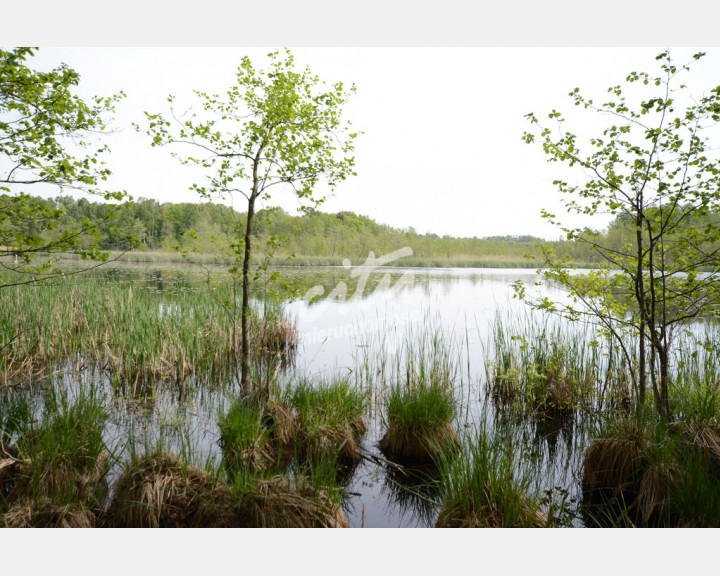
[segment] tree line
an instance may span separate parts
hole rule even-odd
[[[259,210],[253,233],[259,249],[258,256],[267,255],[271,245],[281,245],[274,255],[362,259],[367,259],[371,250],[377,256],[410,246],[414,258],[440,260],[477,260],[520,261],[527,257],[539,257],[542,247],[550,247],[583,263],[599,262],[597,255],[582,242],[565,240],[549,241],[530,235],[513,235],[482,237],[457,237],[418,232],[412,228],[402,229],[379,223],[367,216],[348,211],[333,213],[312,210],[300,215],[291,215],[279,208]],[[80,238],[80,244],[97,245],[101,250],[122,251],[133,249],[157,252],[192,251],[209,255],[222,254],[238,235],[244,235],[246,214],[223,204],[209,202],[191,203],[163,203],[145,198],[118,204],[91,201],[83,197],[60,196],[49,199],[32,197],[33,202],[45,210],[60,212],[59,226],[51,233],[81,229],[83,222],[94,222],[96,230]],[[28,232],[28,223],[5,220],[1,232],[0,244],[11,245],[13,228],[21,226]],[[630,232],[621,221],[610,227],[604,234],[620,244]],[[46,233],[36,224],[40,236]],[[7,198],[0,196],[0,202],[6,202]]]

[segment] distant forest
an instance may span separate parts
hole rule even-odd
[[[413,249],[413,259],[464,261],[473,260],[512,262],[540,258],[540,246],[552,247],[558,255],[567,255],[579,262],[591,264],[596,262],[598,257],[583,241],[547,241],[529,235],[462,238],[417,233],[413,228],[401,229],[378,223],[368,217],[346,211],[335,213],[310,211],[303,215],[291,216],[279,208],[259,211],[253,233],[257,240],[258,257],[266,255],[270,245],[280,243],[274,255],[281,258],[293,255],[300,257],[351,258],[354,262],[366,259],[372,250],[378,256],[406,247]],[[120,206],[64,196],[41,201],[63,211],[61,227],[76,227],[84,222],[96,224],[98,231],[97,238],[102,250],[126,250],[130,247],[125,239],[119,237],[117,231],[132,235],[142,243],[140,250],[158,252],[191,251],[207,255],[226,254],[240,232],[244,233],[245,214],[221,204],[211,203],[160,203],[152,199],[140,199]],[[619,248],[631,236],[629,228],[619,218],[602,235],[606,238],[613,237]],[[14,224],[0,221],[5,228]]]

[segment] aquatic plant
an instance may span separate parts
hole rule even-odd
[[[511,439],[480,426],[477,432],[463,436],[459,453],[446,453],[438,459],[441,476],[441,509],[435,527],[547,527],[550,523],[546,514],[541,510],[539,499],[529,494],[531,477],[523,471],[514,452]]]
[[[4,520],[7,524],[44,526],[95,522],[95,516],[102,507],[108,488],[106,477],[109,469],[109,454],[103,438],[103,433],[108,414],[99,393],[91,389],[71,398],[65,393],[51,390],[45,399],[40,419],[33,418],[31,411],[21,411],[25,416],[14,422],[14,433],[10,436],[5,429],[3,445],[7,439],[12,442],[9,447],[4,447],[6,465],[3,476],[2,500],[7,508]]]
[[[487,347],[489,357],[486,363],[488,390],[498,408],[511,410],[514,414],[536,418],[571,419],[577,412],[588,412],[608,407],[623,408],[629,401],[629,385],[624,363],[610,341],[599,336],[592,326],[580,327],[563,325],[546,314],[530,313],[518,315],[497,313],[491,329],[492,339]]]
[[[331,381],[314,382],[306,378],[302,378],[284,392],[285,401],[296,413],[298,429],[294,445],[297,454],[312,461],[333,460],[345,463],[351,463],[359,460],[360,437],[367,431],[364,419],[367,403],[366,396],[351,384],[347,379],[337,378]]]

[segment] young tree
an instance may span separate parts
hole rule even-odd
[[[687,98],[680,76],[690,71],[690,63],[677,68],[667,50],[656,57],[661,71],[656,75],[633,72],[626,77],[626,85],[609,88],[610,99],[602,105],[582,96],[578,88],[569,94],[577,107],[601,114],[608,124],[601,134],[584,141],[564,128],[565,118],[554,109],[548,117],[556,123],[556,128],[543,127],[535,114],[526,115],[535,130],[524,134],[527,143],[540,142],[550,161],[581,169],[585,176],[584,183],[577,185],[561,180],[554,181],[560,192],[568,196],[567,212],[589,215],[610,214],[632,231],[630,240],[619,246],[604,235],[561,225],[555,215],[545,212],[543,216],[561,227],[568,239],[587,245],[604,260],[605,269],[583,273],[571,270],[571,264],[545,249],[545,278],[561,284],[570,294],[570,303],[559,304],[546,299],[534,300],[536,306],[565,314],[572,319],[591,315],[620,345],[630,370],[638,408],[645,402],[647,383],[651,383],[657,411],[668,417],[670,413],[669,399],[673,339],[678,325],[701,314],[714,312],[720,300],[717,274],[720,269],[720,230],[714,217],[720,207],[720,168],[718,149],[708,142],[720,120],[720,85],[698,99]],[[629,103],[627,93],[635,95],[647,91],[636,106]],[[517,285],[518,296],[526,296],[525,287]],[[699,60],[704,54],[696,54],[692,60]]]
[[[82,240],[98,236],[97,223],[86,219],[71,227],[60,226],[64,211],[62,206],[28,195],[26,191],[33,188],[52,186],[58,192],[77,190],[115,200],[124,198],[124,193],[102,191],[97,187],[111,174],[100,159],[108,147],[93,144],[88,138],[102,131],[107,127],[105,115],[114,111],[114,104],[125,95],[121,94],[105,98],[96,97],[90,105],[71,92],[79,82],[79,74],[64,64],[49,72],[34,71],[25,61],[34,54],[31,48],[17,48],[9,51],[0,50],[0,265],[17,273],[31,275],[31,279],[21,276],[0,286],[14,285],[49,277],[60,271],[52,260],[34,266],[33,257],[40,253],[74,252],[85,258],[103,261],[108,255],[101,252],[96,242],[89,245],[82,245]]]
[[[172,121],[159,114],[146,114],[152,146],[184,143],[190,151],[187,155],[173,153],[183,164],[201,166],[209,170],[206,185],[193,184],[192,188],[205,198],[243,196],[247,203],[246,225],[238,228],[236,241],[233,246],[241,263],[242,279],[241,330],[241,384],[246,391],[250,391],[250,373],[248,333],[250,276],[253,226],[257,201],[269,199],[274,186],[288,188],[299,198],[317,205],[325,199],[314,195],[315,186],[323,178],[331,189],[354,172],[354,141],[357,136],[341,118],[342,110],[349,97],[342,83],[337,83],[326,89],[321,81],[307,69],[296,72],[292,53],[286,50],[284,56],[277,52],[269,53],[270,63],[267,70],[256,70],[248,57],[243,58],[236,74],[236,81],[223,97],[196,91],[202,107],[202,116],[190,111],[179,117],[175,113],[173,96],[169,97]]]

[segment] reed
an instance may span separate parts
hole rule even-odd
[[[326,461],[344,463],[353,463],[359,460],[360,439],[367,429],[364,418],[367,406],[367,397],[345,378],[339,378],[329,381],[314,382],[302,377],[295,384],[288,387],[284,393],[285,402],[296,414],[298,431],[294,445],[296,453],[303,458],[315,463]]]
[[[576,326],[558,322],[550,315],[529,313],[517,315],[497,313],[491,328],[491,342],[487,344],[486,377],[490,394],[499,409],[508,410],[519,416],[546,419],[572,419],[576,413],[586,413],[607,408],[620,408],[628,405],[630,394],[628,373],[624,363],[611,341],[599,337],[593,327],[588,325]]]
[[[443,453],[438,459],[441,476],[441,509],[435,527],[547,527],[552,524],[540,506],[540,499],[530,494],[531,478],[524,470],[515,454],[511,437],[487,429],[481,424],[476,431],[463,437],[459,454]]]
[[[192,379],[206,381],[232,379],[236,373],[240,347],[240,336],[236,320],[220,311],[213,295],[206,290],[181,286],[162,292],[151,287],[95,277],[72,277],[52,284],[21,286],[0,291],[0,307],[14,313],[0,316],[0,371],[6,383],[49,374],[68,361],[76,365],[88,365],[104,370],[118,385],[133,388],[143,383],[157,381],[184,382]],[[278,355],[289,365],[297,346],[297,333],[293,322],[285,317],[277,306],[271,313],[254,312],[251,324],[251,342],[256,359],[268,355]]]

